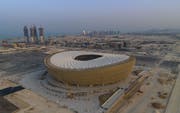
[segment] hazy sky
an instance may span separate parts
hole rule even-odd
[[[45,28],[47,33],[76,33],[82,31],[83,29],[90,30],[107,30],[116,29],[120,30],[124,32],[129,31],[138,31],[155,28],[180,28],[180,0],[0,0],[0,37],[5,36],[22,36],[22,29],[24,25],[29,25],[36,24],[37,26],[41,25]]]

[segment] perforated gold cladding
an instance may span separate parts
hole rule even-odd
[[[75,70],[77,69],[66,69],[60,68],[54,65],[50,62],[50,57],[53,55],[49,55],[51,56],[46,57],[44,61],[50,75],[57,80],[62,82],[66,84],[73,85],[85,86],[94,85],[103,85],[115,83],[122,80],[126,79],[129,74],[131,73],[132,69],[135,64],[135,58],[133,57],[131,57],[127,60],[123,62],[112,65],[101,67],[89,69]]]

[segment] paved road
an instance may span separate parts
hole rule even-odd
[[[141,98],[137,99],[132,107],[128,108],[129,109],[124,110],[124,113],[146,113],[147,108],[147,104],[145,104],[152,95],[152,91],[154,90],[149,90],[145,91]],[[171,106],[171,108],[169,110],[171,111],[165,113],[179,113],[180,113],[180,111],[178,111],[178,109],[180,110],[180,102],[178,98],[180,98],[180,74],[179,76],[179,80],[177,81],[179,85],[175,86],[178,88],[175,89],[176,91],[173,97],[175,97],[175,101],[177,102],[175,102],[171,100],[172,101],[170,104]],[[153,76],[151,82],[152,82],[151,85],[148,86],[148,89],[153,89],[159,84],[156,81],[157,78],[156,78],[158,75],[160,65],[159,67],[159,65],[165,60],[165,56],[166,56],[170,55],[171,57],[171,53],[169,53],[163,57],[162,58],[155,66],[153,69],[153,73],[154,71]],[[172,107],[176,105],[177,106],[179,107],[176,107],[177,112],[174,111],[176,110]],[[175,105],[171,104],[172,103],[176,104]],[[175,53],[178,51],[174,51]],[[118,113],[122,113],[121,111]],[[171,47],[174,48],[176,47]],[[171,110],[172,108],[172,112]]]
[[[173,91],[170,98],[167,108],[165,112],[166,113],[180,113],[180,73],[177,77],[175,86],[174,87]],[[179,68],[180,70],[180,66],[179,64]]]

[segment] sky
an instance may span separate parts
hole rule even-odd
[[[142,31],[150,29],[180,29],[180,0],[0,0],[0,38],[4,37],[23,36],[22,29],[26,24],[29,28],[33,24],[37,26],[42,26],[45,28],[46,34],[69,34],[78,33],[85,29],[89,31],[94,30],[119,30],[122,32],[131,32]]]

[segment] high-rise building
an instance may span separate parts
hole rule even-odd
[[[30,34],[31,42],[34,43],[33,30],[34,29],[30,28]]]
[[[33,43],[38,43],[38,36],[37,32],[36,27],[34,24],[30,29],[31,41]]]
[[[84,36],[87,35],[86,31],[84,29],[82,33]]]
[[[24,26],[24,38],[25,38],[27,43],[29,43],[29,36],[28,27],[26,26]]]
[[[45,41],[44,36],[44,28],[42,27],[39,28],[39,33],[40,43],[44,43],[44,39]]]

